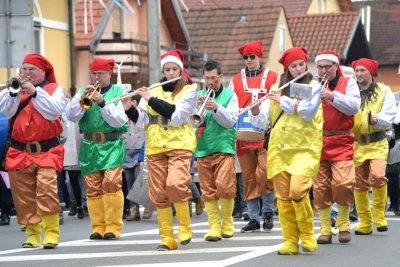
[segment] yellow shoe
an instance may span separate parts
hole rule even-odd
[[[225,238],[229,238],[233,237],[235,231],[234,226],[233,219],[232,215],[234,207],[234,200],[233,198],[229,199],[225,199],[221,198],[220,201],[221,205],[222,223],[222,237]]]
[[[221,240],[222,237],[221,220],[219,212],[218,200],[211,200],[213,201],[208,201],[204,202],[206,211],[207,212],[208,222],[210,229],[204,237],[205,241],[217,241]]]
[[[120,190],[114,193],[106,193],[103,195],[104,215],[105,229],[103,238],[106,240],[114,240],[120,237],[123,224],[122,215],[123,217],[123,210],[124,198],[122,190]]]
[[[297,201],[292,201],[293,207],[294,207],[297,224],[299,231],[300,238],[302,242],[302,247],[304,252],[315,252],[317,248],[317,242],[314,233],[314,216],[310,201],[307,194],[301,201],[295,202]]]
[[[42,215],[43,235],[44,233],[43,245],[44,249],[52,249],[57,247],[58,245],[59,237],[60,233],[59,228],[59,215],[57,212],[56,214]]]
[[[374,222],[376,226],[378,232],[381,232],[388,231],[388,225],[387,221],[385,217],[385,211],[387,200],[387,185],[382,186],[384,187],[376,188],[372,188],[372,204],[373,208],[372,211]]]
[[[368,191],[364,191],[354,190],[355,202],[355,203],[359,217],[360,223],[356,226],[355,231],[355,235],[367,235],[372,234],[372,215],[370,207],[369,200]]]
[[[278,199],[277,201],[279,221],[281,226],[282,236],[283,236],[284,244],[278,251],[278,255],[292,255],[299,254],[298,239],[299,241],[299,233],[297,225],[295,211],[293,206],[292,201],[286,201]]]
[[[173,203],[176,210],[176,217],[179,223],[178,238],[178,243],[185,245],[189,244],[191,241],[192,236],[191,223],[189,207],[187,200],[186,202],[177,203]]]
[[[176,250],[178,246],[177,242],[174,240],[173,231],[173,220],[172,209],[173,208],[169,207],[163,209],[157,208],[157,217],[158,221],[159,233],[162,239],[161,243],[160,244],[157,248],[157,250],[161,251],[172,250]]]
[[[41,227],[40,223],[36,223],[38,224],[31,224],[25,225],[27,235],[27,239],[26,240],[22,245],[23,248],[37,248],[41,246],[41,240],[40,236],[41,232]]]
[[[92,197],[88,197],[87,200],[87,204],[89,215],[91,222],[92,232],[89,238],[92,240],[104,239],[103,238],[105,230],[105,223],[104,206],[103,195],[98,195],[100,196]]]

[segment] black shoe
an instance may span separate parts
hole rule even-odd
[[[110,233],[105,233],[104,236],[104,240],[115,240],[117,239],[115,235],[113,233],[109,232]]]
[[[2,215],[1,213],[0,221],[0,225],[10,225],[10,216],[4,213]]]
[[[77,210],[77,215],[78,219],[84,219],[84,212],[82,207],[78,207]]]
[[[85,216],[88,217],[89,217],[89,212],[87,206],[84,206],[83,208]]]
[[[91,234],[89,238],[89,239],[94,240],[101,240],[104,238],[101,236],[102,235],[96,232],[95,232]]]
[[[388,231],[388,226],[387,225],[385,226],[381,226],[377,227],[377,231],[379,232],[383,232]]]
[[[54,249],[59,245],[56,243],[47,243],[43,245],[43,248],[46,249]]]
[[[254,220],[250,220],[248,224],[241,229],[241,232],[244,233],[249,232],[253,232],[259,230],[260,230],[260,223],[253,219]]]
[[[242,214],[244,222],[245,221],[249,221],[250,220],[249,216],[248,211],[244,211]]]
[[[235,212],[234,210],[233,218],[234,220],[238,220],[242,219],[242,211],[238,210],[236,210]]]
[[[68,216],[76,216],[77,212],[77,208],[76,204],[72,204],[72,205],[69,212],[68,211]]]
[[[270,231],[273,227],[273,213],[271,212],[266,212],[265,214],[264,212],[263,221],[264,221],[263,224],[263,229],[266,231]]]
[[[349,213],[349,220],[353,222],[356,221],[358,221],[358,216],[356,212],[353,211]]]

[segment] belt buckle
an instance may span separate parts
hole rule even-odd
[[[99,144],[103,144],[105,141],[105,136],[103,132],[94,132],[92,135],[92,141]]]
[[[361,134],[360,139],[361,142],[359,143],[366,144],[370,142],[370,135],[362,135]]]
[[[33,141],[31,142],[27,142],[25,146],[26,151],[30,154],[32,155],[36,155],[41,153],[42,149],[42,148],[41,144],[37,141]],[[32,149],[33,148],[35,149]]]

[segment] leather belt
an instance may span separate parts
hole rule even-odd
[[[330,136],[337,135],[350,134],[351,132],[351,130],[347,129],[343,130],[323,130],[323,136]]]
[[[117,132],[105,133],[97,131],[96,132],[90,133],[84,132],[83,134],[84,138],[98,144],[102,144],[106,141],[113,141],[117,140],[122,136],[122,132]]]
[[[11,139],[11,144],[10,146],[21,151],[26,151],[30,154],[32,155],[36,155],[40,153],[49,151],[50,149],[59,145],[60,145],[60,141],[58,136],[51,139],[46,140],[42,141],[31,141],[26,143],[22,143],[14,139]]]
[[[360,144],[366,144],[380,141],[386,138],[386,133],[384,132],[376,132],[378,133],[368,134],[363,134],[358,137],[357,140]]]
[[[150,124],[167,125],[168,123],[168,119],[163,116],[157,115],[149,115],[149,124]]]

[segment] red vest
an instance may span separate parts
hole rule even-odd
[[[252,103],[252,94],[244,92],[244,85],[243,87],[241,72],[235,75],[232,79],[234,86],[235,92],[238,98],[239,108],[244,108]],[[247,148],[262,148],[264,140],[256,142],[248,142],[236,140],[236,145],[237,155],[240,156],[250,151]],[[260,88],[261,83],[263,74],[263,71],[255,77],[246,77],[247,84],[249,89],[254,88]],[[270,87],[277,82],[278,78],[278,74],[270,69],[265,82],[265,89],[269,92]],[[266,94],[258,94],[258,99]]]
[[[25,143],[33,141],[42,141],[50,139],[60,135],[63,131],[61,121],[61,117],[53,121],[45,119],[35,108],[33,103],[34,99],[31,99],[24,109],[18,114],[14,123],[12,135],[12,138],[22,143]],[[44,152],[37,155],[31,155],[25,151],[21,151],[12,147],[9,148],[6,160],[6,170],[19,170],[24,169],[33,163],[43,167],[50,167],[56,169],[59,173],[63,168],[64,149],[63,145],[59,145],[52,148],[47,152]],[[42,89],[52,95],[58,86],[56,83],[49,83]],[[29,96],[26,94],[21,96],[20,103]]]
[[[323,136],[323,147],[322,151],[321,160],[337,161],[341,161],[352,160],[354,155],[354,135],[350,133],[346,134],[327,136]],[[324,119],[323,130],[349,130],[349,133],[353,127],[354,123],[354,116],[348,116],[332,106],[331,101],[327,100],[323,100],[323,115]],[[349,79],[345,77],[341,77],[338,82],[336,86],[333,90],[341,93],[346,95],[346,89]]]

